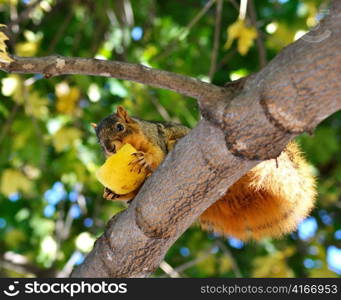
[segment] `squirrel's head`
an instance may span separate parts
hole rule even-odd
[[[133,125],[137,123],[129,116],[127,112],[122,106],[118,106],[116,113],[110,115],[102,120],[98,125],[94,123],[91,124],[95,129],[99,142],[103,148],[104,152],[107,157],[111,155],[116,153],[124,144],[124,138],[132,133]]]

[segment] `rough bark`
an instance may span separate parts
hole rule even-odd
[[[180,141],[158,169],[146,182],[128,209],[113,217],[108,223],[104,233],[96,242],[94,248],[88,255],[84,263],[74,270],[72,277],[144,277],[149,275],[156,269],[171,245],[195,220],[203,211],[223,195],[228,187],[254,166],[263,160],[277,157],[291,138],[305,131],[311,132],[317,124],[341,107],[341,1],[334,1],[331,13],[318,28],[285,49],[260,72],[223,88],[197,81],[184,76],[171,74],[167,72],[129,65],[110,71],[110,64],[115,62],[101,62],[101,66],[108,64],[105,68],[106,75],[81,68],[79,59],[74,59],[74,63],[68,65],[71,61],[67,58],[63,58],[63,67],[67,66],[74,69],[62,69],[57,67],[57,62],[53,61],[49,70],[44,69],[37,63],[39,59],[26,59],[25,65],[33,63],[26,72],[37,72],[52,75],[77,73],[118,77],[152,85],[171,89],[198,99],[204,119],[184,138]],[[23,59],[16,58],[16,61],[1,69],[23,72]],[[133,72],[128,77],[126,67]],[[143,71],[134,73],[139,67]]]
[[[222,93],[223,88],[190,77],[170,72],[157,69],[153,69],[143,65],[123,62],[97,59],[70,57],[65,57],[58,55],[43,57],[25,57],[11,56],[14,60],[11,64],[0,63],[0,69],[10,73],[27,73],[42,74],[47,78],[60,75],[74,74],[87,75],[91,75],[115,78],[129,80],[145,84],[155,87],[168,89],[195,98],[202,96],[209,98],[216,97]]]

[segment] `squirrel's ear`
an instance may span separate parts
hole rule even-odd
[[[129,116],[127,112],[122,106],[119,106],[118,105],[116,114],[127,123],[132,122],[133,122],[131,118]]]
[[[90,123],[91,127],[92,126],[95,131],[97,130],[95,129],[99,126],[95,123]]]

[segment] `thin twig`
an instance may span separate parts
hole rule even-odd
[[[41,0],[37,0],[35,1],[31,1],[23,11],[19,14],[17,14],[17,10],[16,6],[13,5],[15,4],[11,4],[11,14],[13,13],[13,9],[15,9],[15,15],[11,20],[7,27],[10,29],[5,31],[7,32],[6,33],[9,38],[10,38],[9,43],[13,48],[14,46],[17,38],[21,31],[19,25],[23,22],[27,20],[31,16],[31,12],[43,1]]]
[[[217,0],[210,0],[210,1],[206,3],[206,4],[202,9],[192,20],[186,27],[185,30],[185,32],[189,32],[197,23],[206,13],[214,3]]]
[[[211,83],[216,70],[216,66],[218,53],[219,47],[220,36],[221,28],[221,22],[223,6],[223,1],[221,0],[217,0],[216,5],[216,13],[214,37],[214,43],[211,58],[211,64],[210,66],[209,77]]]
[[[105,39],[105,35],[107,31],[108,27],[108,24],[107,24],[105,19],[104,18],[100,18],[97,23],[98,24],[96,27],[96,34],[94,35],[90,51],[90,56],[92,57],[96,55],[99,48]],[[123,45],[123,43],[122,43],[122,47],[126,48],[126,45]]]
[[[259,66],[261,70],[267,63],[266,54],[266,50],[263,39],[262,38],[262,33],[259,29],[257,25],[257,18],[255,6],[253,0],[249,0],[248,12],[249,14],[252,26],[256,28],[257,32],[256,44],[257,46],[259,58]]]
[[[58,278],[64,278],[69,277],[73,269],[77,262],[78,257],[77,256],[75,251],[73,255],[71,255],[71,256],[64,266],[62,270],[57,273],[56,276]]]
[[[179,36],[174,39],[165,47],[166,51],[158,55],[153,58],[153,62],[159,61],[160,60],[167,56],[171,53],[181,40],[182,40],[188,35],[191,30],[197,23],[206,13],[209,10],[216,0],[211,0],[206,3],[206,4],[201,10],[188,24],[182,31],[179,35]]]
[[[194,266],[202,261],[206,259],[213,254],[211,253],[212,249],[213,248],[210,248],[207,252],[188,262],[183,264],[175,269],[175,271],[180,273],[193,266]]]
[[[160,269],[161,269],[169,276],[167,277],[176,278],[180,278],[181,276],[174,268],[165,261],[162,261],[160,264]]]
[[[28,261],[27,257],[24,256],[20,254],[9,251],[1,255],[0,256],[0,265],[6,269],[10,269],[22,274],[28,275],[32,275],[32,274],[36,276],[40,273],[44,271],[44,270],[33,264]]]
[[[16,25],[18,25],[22,22],[26,20],[30,17],[31,12],[43,1],[41,0],[37,0],[29,3],[25,9],[19,14],[17,18],[13,19],[8,25],[10,28]]]
[[[234,0],[227,0],[227,2],[230,2],[237,11],[239,11],[239,7],[238,3]]]
[[[246,16],[246,15],[248,0],[241,0],[240,3],[239,18],[239,19],[244,20]]]
[[[187,269],[192,267],[204,260],[208,258],[208,257],[212,255],[212,250],[217,246],[216,242],[212,247],[207,250],[201,255],[200,255],[194,259],[183,264],[175,268],[173,268],[173,272],[178,274],[181,273]],[[168,277],[168,276],[171,277],[171,276],[169,276],[168,272],[165,272],[167,275],[160,276],[161,278]]]
[[[217,65],[216,70],[216,72],[226,65],[233,57],[237,52],[238,51],[234,48],[232,49],[226,53],[226,54]],[[225,71],[227,71],[226,69]]]
[[[44,148],[44,138],[43,133],[39,125],[39,123],[36,117],[32,114],[30,115],[34,128],[36,137],[42,149]],[[37,80],[33,77],[28,79],[24,82],[23,95],[24,104],[25,108],[29,107],[31,104],[28,99],[29,95],[29,91],[28,86],[34,83]],[[46,153],[44,153],[40,156],[39,163],[40,170],[45,170],[46,164]]]
[[[2,29],[10,39],[8,42],[12,49],[13,48],[16,42],[17,35],[21,33],[20,32],[19,24],[29,18],[32,11],[38,5],[39,5],[42,0],[39,0],[35,1],[31,1],[23,11],[19,14],[18,15],[17,6],[14,2],[10,4],[10,21],[7,25],[7,27]]]
[[[104,77],[114,77],[120,79],[129,80],[159,88],[169,89],[184,95],[198,99],[209,99],[212,101],[219,99],[224,96],[224,88],[208,83],[199,80],[191,77],[182,75],[175,73],[157,69],[150,68],[142,65],[123,62],[94,59],[90,59],[70,57],[64,57],[56,55],[54,56],[42,57],[36,58],[11,56],[15,60],[10,63],[0,63],[0,70],[8,72],[36,74],[44,74],[47,79],[54,76],[70,74],[103,76]]]
[[[231,252],[228,248],[221,240],[217,240],[217,243],[219,247],[223,252],[229,259],[231,263],[231,265],[236,277],[238,278],[242,278],[243,277],[241,273],[240,269],[237,263],[237,262]]]
[[[74,14],[74,10],[70,9],[62,24],[58,27],[58,31],[54,35],[53,40],[51,41],[49,46],[47,50],[47,53],[49,53],[53,52],[60,39],[63,37],[65,32],[69,26],[70,23]]]
[[[10,27],[9,27],[14,34],[17,34],[19,30],[19,28],[18,24],[13,23],[17,20],[18,20],[18,13],[17,6],[14,2],[10,2],[10,15],[11,23]]]
[[[6,121],[6,122],[2,127],[2,129],[0,133],[0,145],[8,132],[14,120],[20,106],[20,104],[16,102],[16,103],[13,107],[9,116]]]
[[[155,107],[159,113],[163,118],[165,121],[170,122],[173,120],[167,111],[159,102],[156,98],[157,97],[151,96],[150,100]]]

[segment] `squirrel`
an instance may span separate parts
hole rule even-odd
[[[291,141],[277,158],[264,161],[253,168],[227,189],[225,195],[205,210],[198,219],[203,229],[242,240],[259,240],[265,237],[279,237],[295,230],[297,226],[311,211],[314,205],[316,194],[315,179],[312,173],[311,168],[304,158],[296,142]],[[147,121],[134,117],[129,116],[127,112],[122,106],[118,106],[117,112],[105,118],[98,124],[92,123],[101,146],[107,157],[117,152],[124,144],[129,143],[137,149],[132,162],[132,167],[142,168],[146,169],[148,176],[154,171],[172,149],[175,143],[190,131],[188,127],[179,124]],[[117,195],[105,187],[103,198],[110,200],[121,200],[130,201],[137,195],[138,190],[125,195]]]

